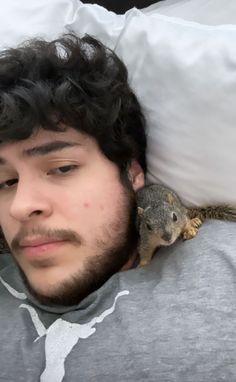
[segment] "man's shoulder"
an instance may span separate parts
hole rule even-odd
[[[196,299],[205,290],[212,289],[213,285],[226,289],[225,294],[232,281],[232,276],[236,278],[236,224],[232,223],[213,220],[204,223],[196,237],[194,239],[185,241],[179,240],[172,246],[159,248],[154,256],[150,264],[142,268],[138,268],[125,272],[120,276],[123,282],[138,291],[140,298],[147,298],[147,294],[150,294],[150,299],[160,300],[162,298],[164,302],[167,296],[175,298],[180,295],[185,291],[186,298],[190,297],[190,291],[196,295]],[[231,278],[229,276],[229,265],[230,269]]]

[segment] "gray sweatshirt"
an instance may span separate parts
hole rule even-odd
[[[0,382],[22,382],[114,382],[137,381],[161,382],[236,382],[236,376],[236,248],[236,224],[212,221],[204,223],[195,239],[185,242],[179,241],[171,247],[159,249],[150,265],[142,269],[138,268],[118,273],[112,277],[98,290],[90,295],[78,305],[69,308],[42,306],[31,297],[23,285],[14,263],[3,267],[0,272]]]

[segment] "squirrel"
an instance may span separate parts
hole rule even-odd
[[[236,222],[236,206],[220,205],[201,207],[189,207],[184,206],[180,198],[173,190],[166,186],[161,184],[150,184],[139,189],[136,193],[137,208],[136,223],[140,238],[139,237],[138,251],[140,258],[139,266],[146,266],[151,260],[155,250],[161,246],[168,246],[172,244],[181,236],[185,240],[192,239],[197,233],[199,228],[205,219],[217,219]]]

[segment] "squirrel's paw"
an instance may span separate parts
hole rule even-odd
[[[190,227],[190,228],[184,231],[182,235],[184,240],[189,240],[196,236],[196,235],[198,231],[198,229],[194,227]]]
[[[189,221],[188,222],[185,226],[182,233],[182,236],[184,240],[189,240],[196,236],[198,229],[202,223],[202,221],[198,218],[194,218]]]
[[[195,228],[199,228],[202,224],[202,223],[201,219],[197,218],[193,218],[192,220],[191,218],[190,224]]]
[[[141,259],[138,265],[138,267],[143,267],[149,264],[150,262],[150,260],[145,259]]]

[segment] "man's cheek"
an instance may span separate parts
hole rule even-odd
[[[100,203],[99,201],[93,200],[87,198],[85,199],[79,201],[81,202],[76,201],[76,202],[71,204],[69,208],[67,205],[67,207],[63,214],[64,217],[67,217],[69,223],[70,222],[74,222],[75,225],[79,227],[83,228],[83,226],[91,225],[91,223],[96,223],[96,221],[100,220],[101,216],[101,214],[105,211],[105,207],[104,203]]]

